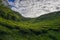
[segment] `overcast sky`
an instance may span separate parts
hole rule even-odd
[[[8,0],[9,5],[10,5],[12,10],[18,12],[24,17],[32,18],[39,17],[40,16],[51,12],[60,11],[60,0]]]

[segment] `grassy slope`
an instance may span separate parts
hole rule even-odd
[[[3,5],[0,4],[0,40],[60,40],[60,12],[54,12],[49,14],[43,15],[40,17],[31,19],[29,18],[25,18],[20,15],[19,14],[19,13],[13,11],[8,8],[3,6]],[[0,3],[1,3],[1,2],[0,1]]]

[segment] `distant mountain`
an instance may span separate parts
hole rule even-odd
[[[1,5],[1,0],[0,1],[0,40],[60,40],[60,11],[56,12],[48,13],[50,14],[43,15],[37,18],[26,18],[22,17],[19,13],[13,11],[9,8],[5,6],[2,4]]]

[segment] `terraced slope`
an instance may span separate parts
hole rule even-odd
[[[19,13],[13,11],[6,7],[1,4],[0,5],[0,40],[60,40],[60,11],[58,12],[54,12],[49,14],[43,15],[37,18],[29,19],[31,18],[26,18],[22,17]],[[0,1],[0,3],[1,3],[1,2]]]

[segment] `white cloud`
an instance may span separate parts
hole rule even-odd
[[[16,11],[20,13],[23,17],[27,17],[32,18],[38,17],[45,14],[56,11],[60,11],[60,0],[25,0],[19,1],[21,0],[15,0],[15,2],[7,2],[10,4],[8,5],[15,6],[15,7],[10,8],[14,11]]]

